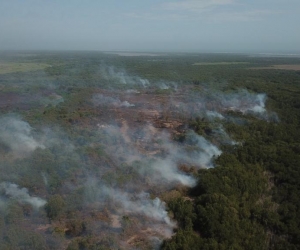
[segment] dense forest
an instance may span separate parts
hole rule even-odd
[[[231,76],[231,82],[226,88],[243,87],[258,92],[267,93],[268,98],[267,107],[278,115],[278,120],[274,122],[261,120],[247,117],[247,121],[241,125],[232,123],[225,125],[227,131],[236,140],[242,142],[242,145],[227,149],[216,161],[216,167],[208,170],[201,170],[197,173],[198,185],[188,192],[190,199],[186,200],[182,197],[171,201],[169,206],[180,226],[176,235],[171,240],[164,243],[163,249],[300,249],[300,227],[299,212],[300,207],[299,198],[300,186],[298,181],[300,176],[299,162],[300,158],[300,111],[300,81],[300,72],[278,70],[243,71],[243,75]],[[191,124],[195,130],[202,126],[203,120]],[[241,117],[239,113],[233,115]]]
[[[129,56],[96,52],[0,52],[0,249],[63,249],[74,250],[81,249],[300,249],[300,220],[299,215],[300,179],[300,75],[300,58],[234,54],[162,54]]]

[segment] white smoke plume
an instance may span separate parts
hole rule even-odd
[[[104,79],[114,81],[117,83],[127,85],[134,85],[141,86],[144,88],[150,87],[151,86],[155,86],[160,89],[164,90],[169,89],[173,89],[177,91],[179,85],[175,82],[159,81],[151,84],[149,80],[138,76],[134,76],[130,75],[123,69],[118,69],[112,66],[108,66],[102,65],[100,71],[101,74]],[[134,93],[140,93],[138,92],[134,91],[136,92]]]
[[[44,149],[46,147],[41,143],[34,137],[33,128],[26,122],[21,120],[18,116],[6,115],[0,118],[0,142],[7,146],[16,156],[23,156],[34,151],[35,149],[40,148]]]
[[[170,89],[174,89],[176,92],[178,88],[178,84],[174,82],[159,81],[159,82],[156,83],[156,84],[159,88],[163,90]]]
[[[119,105],[122,107],[134,107],[135,105],[128,102],[128,101],[124,101]]]
[[[222,151],[218,149],[218,147],[214,145],[201,136],[192,131],[188,131],[186,138],[186,143],[182,144],[176,144],[167,139],[164,140],[163,146],[169,153],[169,158],[176,162],[187,163],[199,168],[210,168],[214,166],[213,161],[214,157],[217,157],[221,155]]]
[[[38,209],[45,205],[46,203],[46,201],[45,200],[38,197],[34,197],[30,196],[27,189],[25,188],[19,188],[17,184],[7,182],[4,182],[0,183],[0,194],[2,193],[7,197],[11,199],[16,200],[22,204],[26,203],[29,204],[36,209]]]
[[[114,210],[120,215],[128,214],[145,216],[150,219],[155,221],[156,223],[160,223],[164,225],[164,232],[168,231],[169,237],[176,226],[176,223],[171,220],[167,213],[165,203],[158,198],[151,199],[149,193],[141,192],[137,194],[132,194],[104,185],[99,184],[95,179],[89,179],[86,185],[86,196],[90,202],[99,202],[98,205],[109,204],[113,205]],[[157,228],[154,230],[162,230]]]
[[[224,144],[235,145],[239,144],[239,143],[233,140],[227,133],[222,125],[221,124],[218,128],[213,131],[214,133],[214,135],[216,139],[217,140]]]
[[[152,179],[159,183],[162,181],[169,184],[176,182],[189,187],[192,187],[196,185],[196,179],[191,176],[189,176],[183,173],[178,170],[176,161],[169,156],[168,158],[164,159],[156,159],[150,166],[151,170],[155,170],[152,174]],[[142,173],[146,170],[141,168],[140,171]]]
[[[187,115],[191,117],[205,117],[210,120],[219,119],[225,119],[226,117],[224,114],[228,111],[237,111],[243,114],[252,114],[256,116],[261,119],[265,119],[274,118],[273,114],[271,118],[266,109],[265,104],[267,99],[266,95],[261,93],[259,94],[251,93],[246,90],[239,90],[233,93],[214,92],[207,90],[200,93],[198,92],[188,96],[184,102],[179,101],[173,101],[172,104],[177,111]]]
[[[126,93],[131,94],[137,94],[141,93],[137,90],[133,89],[130,89],[126,90]]]
[[[165,203],[158,198],[151,200],[149,194],[142,192],[135,196],[129,194],[121,191],[106,187],[102,187],[103,193],[104,195],[108,195],[109,198],[115,200],[115,202],[120,203],[124,212],[136,213],[137,214],[142,214],[157,221],[166,223],[169,226],[174,228],[175,224],[169,217],[165,207]]]
[[[123,107],[132,107],[136,105],[130,103],[127,101],[123,101],[122,103],[119,99],[108,96],[104,96],[103,94],[95,94],[92,99],[92,103],[93,102],[95,106],[106,106]]]
[[[53,106],[57,106],[60,103],[64,102],[64,98],[61,96],[55,93],[52,93],[52,94],[45,98],[42,98],[41,102],[46,106],[49,105]]]
[[[210,119],[221,119],[221,120],[225,118],[223,115],[218,112],[214,111],[208,111],[210,110],[206,111],[206,116]]]
[[[167,141],[168,139],[168,146],[166,141],[165,145],[157,145],[149,151],[142,150],[143,146],[139,145],[138,141],[136,142],[134,138],[135,131],[129,131],[125,134],[120,127],[110,125],[100,126],[100,127],[106,137],[106,145],[109,153],[116,159],[116,155],[122,158],[127,164],[131,165],[135,161],[140,161],[141,163],[136,169],[141,176],[150,176],[151,181],[155,183],[164,183],[164,185],[175,185],[179,183],[188,186],[194,186],[196,183],[195,179],[178,170],[177,164],[179,155],[175,155],[177,154],[175,147],[174,146],[171,150],[172,144],[164,133],[152,135],[150,131],[155,129],[151,126],[146,126],[143,130],[143,139],[145,143],[156,144],[153,140],[161,139]],[[156,153],[162,150],[166,151],[167,147],[168,147],[168,151],[166,155],[162,156],[157,156]],[[113,143],[110,146],[109,143]]]
[[[166,90],[164,89],[168,89],[171,87],[168,86],[163,82],[159,85],[160,89]]]
[[[185,149],[185,153],[186,153],[183,158],[183,159],[192,164],[194,164],[201,167],[210,168],[214,166],[213,163],[213,159],[221,155],[222,151],[218,149],[219,148],[208,141],[203,137],[198,135],[194,132],[190,131],[187,136],[190,145]]]
[[[223,153],[217,147],[209,142],[204,138],[191,131],[187,135],[188,139],[188,143],[180,144],[172,142],[168,133],[162,132],[150,125],[143,128],[139,133],[142,140],[139,139],[135,140],[134,135],[137,131],[130,131],[125,134],[123,130],[116,126],[105,126],[101,128],[105,133],[105,135],[112,138],[113,145],[108,146],[109,139],[105,141],[109,149],[107,152],[113,155],[117,155],[122,157],[123,161],[130,165],[135,160],[140,162],[139,166],[135,168],[142,177],[149,176],[153,184],[162,183],[171,186],[179,183],[183,185],[193,187],[196,183],[195,178],[182,172],[178,169],[178,165],[181,163],[192,165],[199,168],[208,168],[213,167],[213,159]],[[143,148],[145,145],[153,145],[148,149]]]
[[[116,81],[117,83],[129,85],[137,85],[141,86],[145,88],[149,86],[150,86],[150,82],[146,79],[141,78],[137,76],[130,76],[124,69],[122,70],[114,68],[116,67],[110,66],[106,66],[102,65],[100,71],[104,79],[109,80]]]
[[[252,113],[261,114],[266,113],[265,104],[266,99],[266,95],[264,94],[258,94],[250,93],[246,90],[240,90],[239,92],[230,94],[220,94],[216,96],[218,101],[219,101],[223,109],[228,110],[239,111],[243,113]]]

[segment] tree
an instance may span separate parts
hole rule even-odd
[[[57,194],[52,196],[51,196],[48,202],[45,206],[45,209],[47,213],[48,218],[52,219],[52,220],[58,217],[63,211],[65,207],[65,202],[63,198],[59,195]]]

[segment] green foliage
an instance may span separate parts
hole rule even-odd
[[[73,218],[75,219],[71,219],[67,220],[66,225],[67,230],[66,233],[69,237],[70,236],[74,237],[79,236],[83,234],[86,228],[84,221],[83,221],[79,219]]]
[[[299,163],[300,159],[299,148],[300,136],[299,89],[299,77],[292,72],[271,71],[264,75],[262,71],[246,72],[251,81],[245,81],[244,86],[256,92],[265,92],[269,97],[268,108],[276,111],[279,118],[279,123],[274,115],[269,115],[270,122],[232,112],[231,116],[244,119],[244,123],[224,123],[226,130],[234,139],[243,144],[230,148],[224,148],[225,152],[216,160],[217,168],[199,171],[198,176],[199,180],[198,184],[191,192],[193,212],[182,219],[181,212],[182,202],[171,201],[168,205],[178,221],[181,229],[173,238],[164,245],[165,249],[176,249],[191,248],[193,240],[185,236],[183,240],[179,240],[190,231],[190,227],[186,228],[184,221],[188,220],[192,221],[193,232],[199,232],[200,244],[194,249],[298,249],[300,245],[299,217],[296,212],[300,209],[299,199],[300,195],[300,187],[299,183],[300,173]],[[205,132],[208,127],[204,120],[196,119],[190,122],[190,127],[200,134],[208,136],[210,134]],[[237,76],[227,88],[240,88],[241,84]],[[288,76],[288,80],[283,78]]]
[[[4,241],[0,243],[0,249],[5,249],[24,250],[45,250],[49,249],[46,244],[45,239],[40,235],[36,233],[23,229],[16,225],[17,226],[13,226],[9,227],[5,233]]]
[[[196,215],[194,210],[193,203],[189,200],[185,200],[182,198],[178,198],[169,202],[169,207],[172,211],[181,228],[188,231],[193,229],[193,222],[196,218]]]
[[[176,234],[172,239],[171,241],[165,241],[163,245],[162,244],[162,249],[167,250],[191,250],[204,249],[203,246],[203,240],[195,232],[187,230],[178,230]]]
[[[100,241],[95,238],[91,237],[79,237],[71,241],[72,242],[68,245],[67,250],[104,250],[115,249],[119,249],[114,240],[114,238],[108,235],[108,236],[101,240]]]
[[[171,246],[177,244],[178,249],[195,249],[214,249],[218,248],[223,249],[267,249],[266,240],[266,234],[263,227],[260,223],[261,218],[254,218],[253,214],[256,212],[260,214],[269,214],[267,209],[256,203],[262,195],[265,189],[267,180],[261,175],[262,169],[258,166],[251,166],[243,167],[233,155],[224,153],[218,160],[218,164],[223,166],[208,170],[201,170],[199,173],[199,183],[197,187],[192,190],[192,195],[195,196],[194,201],[179,199],[169,202],[169,207],[172,211],[181,229],[185,231],[178,234],[167,244],[165,249],[172,249]],[[193,242],[196,239],[183,236],[188,234],[188,232],[193,233],[193,230],[200,233],[197,239],[200,242],[196,247]]]
[[[54,220],[52,219],[56,219],[59,215],[61,215],[64,210],[65,206],[65,202],[63,198],[58,194],[54,194],[56,195],[51,196],[48,201],[46,205],[45,204],[45,209],[47,213],[48,218]]]
[[[0,216],[0,243],[2,240],[3,235],[5,228],[5,220],[3,216],[1,214]]]
[[[7,213],[5,219],[6,223],[9,224],[18,224],[23,220],[24,216],[22,208],[19,204],[15,203],[10,203],[7,209]]]

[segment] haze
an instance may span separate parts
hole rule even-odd
[[[113,51],[203,52],[244,52],[277,53],[299,53],[300,35],[298,28],[300,21],[300,2],[295,0],[266,0],[262,1],[220,0],[179,0],[175,1],[163,0],[122,0],[98,1],[94,0],[86,1],[81,0],[65,1],[28,0],[24,1],[18,0],[10,1],[0,0],[0,50],[90,50]]]

